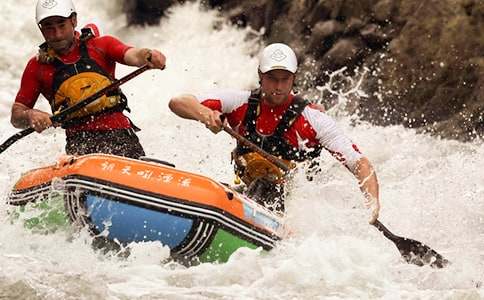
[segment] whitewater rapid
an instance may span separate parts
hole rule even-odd
[[[101,254],[91,247],[89,234],[66,230],[44,235],[30,232],[19,222],[11,221],[5,199],[14,182],[27,170],[53,163],[63,151],[65,134],[60,129],[50,129],[41,135],[33,134],[17,142],[0,156],[0,298],[39,299],[344,299],[352,298],[417,299],[484,299],[484,170],[484,147],[482,142],[463,143],[422,135],[400,126],[378,127],[359,122],[350,116],[335,115],[338,123],[373,163],[379,177],[382,207],[380,220],[397,234],[424,242],[448,258],[453,264],[442,270],[403,264],[395,246],[367,222],[368,215],[362,204],[363,200],[353,176],[328,154],[322,158],[323,172],[312,182],[307,181],[302,170],[296,174],[295,186],[287,204],[287,222],[294,236],[282,242],[271,252],[264,254],[257,250],[240,249],[225,265],[205,264],[190,268],[160,262],[168,256],[168,249],[156,243],[137,244],[128,259]],[[168,100],[176,94],[218,88],[254,88],[257,84],[257,62],[255,55],[261,47],[254,31],[227,26],[216,12],[203,10],[195,2],[173,7],[158,27],[127,28],[118,1],[85,0],[77,4],[80,26],[94,21],[104,34],[111,34],[134,46],[158,48],[168,56],[166,71],[148,71],[122,87],[130,100],[131,118],[142,130],[138,135],[148,155],[172,162],[180,169],[201,173],[220,181],[231,182],[233,177],[229,154],[235,143],[225,134],[213,135],[200,124],[175,117],[167,107]],[[0,46],[0,142],[17,132],[9,123],[10,108],[16,94],[24,66],[42,40],[34,21],[34,6],[31,0],[0,2],[0,26],[4,29]],[[134,69],[125,66],[116,68],[118,78]],[[44,99],[37,108],[49,110]]]

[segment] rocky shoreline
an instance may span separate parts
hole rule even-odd
[[[348,107],[364,119],[378,125],[400,124],[444,137],[466,141],[484,137],[484,1],[479,0],[262,0],[208,0],[203,3],[211,8],[219,9],[222,15],[238,26],[249,26],[262,32],[266,43],[278,41],[290,44],[297,52],[301,65],[298,85],[310,90],[328,83],[328,73],[345,68],[344,75],[365,74],[362,87],[367,96],[354,98]],[[130,24],[156,24],[169,6],[178,1],[124,0],[124,6]],[[331,97],[323,97],[323,104],[330,105]],[[336,85],[345,83],[335,81]]]

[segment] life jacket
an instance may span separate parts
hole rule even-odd
[[[286,161],[289,167],[292,161],[299,162],[318,157],[321,153],[322,147],[318,145],[314,148],[309,148],[306,150],[301,150],[291,145],[284,137],[284,133],[288,131],[295,121],[301,114],[309,102],[301,97],[296,95],[291,104],[283,115],[272,135],[262,135],[257,132],[256,128],[256,124],[260,111],[260,105],[261,101],[260,90],[252,91],[248,101],[248,107],[242,124],[245,128],[245,138],[269,153]],[[262,177],[274,182],[279,182],[283,181],[284,173],[276,166],[241,143],[238,143],[233,153],[233,158],[235,162],[235,168],[237,176],[248,185],[255,179]]]
[[[86,43],[91,38],[95,36],[90,28],[83,28],[79,39],[80,57],[78,61],[72,64],[64,64],[48,47],[46,42],[40,46],[42,52],[50,54],[50,59],[46,61],[53,65],[55,69],[53,77],[52,89],[54,96],[50,101],[50,104],[53,114],[55,114],[79,102],[114,82],[114,78],[100,67],[89,55]],[[87,122],[97,115],[117,111],[129,110],[126,97],[120,89],[100,97],[95,101],[73,113],[69,115],[62,125],[63,129],[74,125]]]

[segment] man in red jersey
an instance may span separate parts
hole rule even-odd
[[[180,95],[170,100],[169,107],[178,116],[199,121],[216,134],[222,129],[224,116],[230,126],[243,136],[267,152],[288,161],[300,162],[310,160],[319,156],[322,149],[325,149],[341,162],[354,174],[365,197],[365,205],[371,209],[370,223],[374,223],[378,217],[380,208],[377,177],[368,159],[362,155],[355,144],[339,129],[334,121],[320,109],[299,96],[291,94],[297,69],[297,59],[293,50],[285,44],[277,43],[267,46],[262,52],[259,64],[260,89],[252,91],[236,90],[222,90],[196,95]],[[248,148],[239,143],[233,153],[237,172],[247,186],[247,192],[249,196],[276,210],[283,211],[283,195],[277,192],[283,185],[284,181],[278,168]]]
[[[112,36],[100,36],[95,25],[86,26],[80,33],[75,30],[77,23],[77,13],[71,0],[38,0],[36,10],[36,22],[46,42],[40,46],[39,54],[28,62],[22,77],[20,89],[12,107],[11,122],[15,128],[32,128],[39,133],[53,125],[50,119],[51,114],[33,108],[40,94],[48,100],[54,113],[73,105],[114,82],[116,62],[131,66],[141,66],[147,64],[152,68],[164,69],[166,58],[160,51],[143,48],[136,48],[128,46]],[[104,96],[70,116],[61,126],[66,129],[66,150],[67,154],[80,155],[91,153],[106,153],[136,158],[145,154],[133,129],[133,125],[123,112],[127,107],[127,100],[124,94],[119,90]]]

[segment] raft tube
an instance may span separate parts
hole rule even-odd
[[[201,175],[179,170],[161,161],[136,160],[117,156],[101,154],[78,156],[64,156],[54,165],[29,171],[18,180],[9,196],[8,202],[12,205],[24,205],[30,202],[41,201],[54,191],[62,191],[68,216],[73,223],[82,226],[87,226],[93,234],[105,236],[108,240],[116,241],[124,245],[134,242],[158,241],[169,247],[173,258],[186,261],[215,262],[226,262],[232,253],[241,247],[272,249],[285,232],[281,217],[227,186]]]

